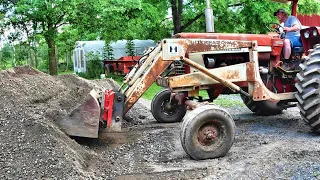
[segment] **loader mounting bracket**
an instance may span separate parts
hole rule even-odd
[[[102,119],[107,125],[108,130],[113,131],[120,131],[123,117],[123,109],[125,97],[124,94],[123,94],[119,92],[115,92],[112,90],[105,90],[103,98],[103,104]]]

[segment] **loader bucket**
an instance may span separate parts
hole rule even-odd
[[[100,106],[98,101],[97,100],[96,96],[96,92],[95,90],[91,90],[90,94],[88,95],[87,100],[86,102],[75,109],[68,115],[59,121],[58,123],[61,127],[64,132],[70,136],[84,137],[93,138],[98,138],[99,123],[100,113]]]

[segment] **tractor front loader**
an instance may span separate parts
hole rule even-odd
[[[98,138],[98,134],[100,128],[106,128],[111,131],[120,131],[121,125],[124,114],[135,104],[144,92],[156,81],[158,85],[165,87],[165,89],[159,92],[152,101],[151,108],[152,113],[157,121],[162,122],[177,122],[183,120],[180,137],[182,145],[187,154],[196,159],[204,159],[224,156],[232,146],[235,135],[235,124],[230,114],[224,110],[208,103],[201,103],[207,101],[212,102],[215,96],[211,94],[209,100],[197,99],[200,89],[208,90],[208,94],[217,85],[227,87],[231,93],[240,93],[242,97],[256,101],[267,101],[278,102],[295,99],[293,92],[283,93],[275,93],[270,91],[264,84],[260,76],[261,70],[258,60],[258,46],[257,41],[227,40],[212,39],[182,38],[174,38],[170,39],[165,39],[146,56],[144,56],[125,78],[124,83],[118,91],[108,90],[93,91],[90,95],[87,103],[76,109],[67,117],[60,122],[63,129],[68,135],[93,138]],[[206,52],[227,52],[232,50],[241,51],[241,54],[247,59],[242,63],[209,69],[193,60],[189,59],[188,55]],[[176,69],[177,64],[193,68],[195,71],[180,75],[170,73],[172,69]],[[185,116],[187,108],[193,110]]]
[[[100,129],[106,129],[112,131],[120,131],[123,117],[138,100],[145,91],[155,82],[165,88],[155,95],[151,103],[151,111],[155,119],[161,123],[181,122],[183,118],[180,134],[182,146],[188,155],[195,159],[204,159],[224,156],[232,146],[235,135],[235,124],[230,114],[224,110],[211,104],[220,94],[240,94],[245,105],[253,112],[259,115],[275,115],[280,113],[286,108],[298,106],[302,117],[314,132],[320,132],[319,94],[320,90],[319,82],[320,70],[320,29],[316,27],[308,27],[300,31],[303,47],[293,47],[290,64],[296,67],[292,70],[287,70],[281,67],[282,61],[283,35],[278,28],[272,29],[266,26],[271,32],[267,34],[239,34],[217,33],[180,33],[169,39],[164,39],[154,48],[144,56],[140,60],[126,76],[122,86],[117,90],[93,90],[88,97],[87,102],[77,108],[59,122],[62,128],[68,135],[93,138],[98,138]],[[292,14],[296,13],[297,0],[274,0],[281,2],[293,1]],[[200,90],[206,91],[209,97],[205,100],[200,94]],[[188,109],[191,113],[186,113]]]

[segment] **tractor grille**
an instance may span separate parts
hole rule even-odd
[[[182,62],[176,61],[174,63],[175,70],[175,74],[178,75],[186,74],[185,73],[185,69],[184,64],[180,63]]]

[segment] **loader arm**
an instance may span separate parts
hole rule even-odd
[[[172,39],[165,39],[151,52],[147,59],[143,62],[141,66],[136,65],[125,79],[127,86],[122,92],[125,95],[126,99],[124,103],[124,114],[136,103],[141,96],[151,85],[166,69],[170,65],[172,61],[179,60],[183,61],[187,64],[199,70],[210,77],[218,81],[237,92],[244,93],[238,86],[211,73],[205,68],[185,58],[186,54],[190,53],[207,51],[212,50],[219,50],[237,48],[248,48],[252,46],[252,41],[236,41],[232,40],[228,41],[214,40],[204,40]]]
[[[124,108],[123,110],[124,114],[134,105],[143,94],[152,84],[166,69],[169,65],[170,65],[171,61],[163,61],[161,54],[161,45],[158,45],[150,54],[140,67],[139,67],[138,63],[132,70],[133,73],[130,72],[128,77],[124,77],[127,82],[127,87],[121,92],[125,95],[126,99],[124,103]]]

